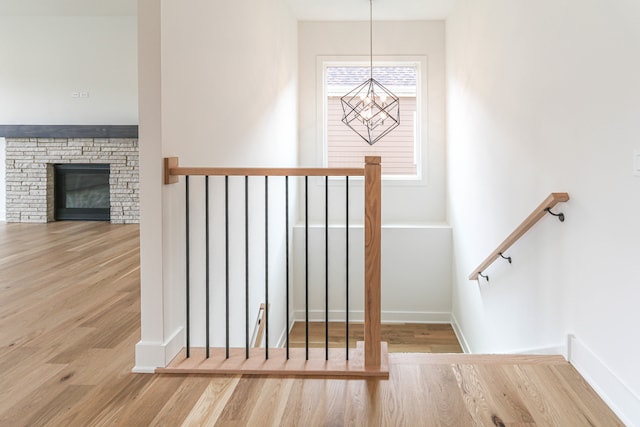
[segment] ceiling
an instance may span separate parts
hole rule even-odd
[[[333,21],[356,20],[369,20],[369,0],[286,0],[299,20],[308,21]],[[373,20],[440,20],[446,18],[451,10],[455,0],[373,0]]]
[[[0,16],[31,15],[54,16],[133,16],[137,14],[137,0],[0,0]],[[297,19],[305,21],[324,21],[369,20],[369,0],[284,0],[289,4]],[[455,0],[373,0],[373,15],[375,20],[420,20],[443,19],[448,15]]]

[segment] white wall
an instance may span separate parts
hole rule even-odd
[[[138,5],[138,50],[139,94],[140,212],[140,264],[141,286],[141,341],[136,344],[136,359],[134,371],[141,372],[154,372],[155,367],[164,366],[184,344],[184,335],[181,328],[165,319],[165,300],[169,300],[170,282],[164,283],[165,262],[163,262],[165,253],[163,229],[165,207],[163,203],[163,186],[159,184],[163,181],[162,121],[161,18],[161,4],[155,0],[139,0]]]
[[[141,82],[148,77],[154,79],[141,94],[141,148],[141,177],[142,200],[141,205],[142,304],[142,339],[136,350],[136,370],[143,370],[165,364],[184,343],[184,285],[185,275],[184,246],[184,177],[179,185],[161,186],[161,164],[162,156],[178,156],[182,165],[203,166],[295,166],[297,158],[297,43],[295,19],[282,0],[258,2],[245,0],[222,4],[195,0],[180,3],[144,1],[140,3],[141,39]],[[277,260],[284,260],[284,221],[270,229],[270,299],[272,303],[271,346],[284,329],[284,268]],[[203,296],[204,255],[196,248],[192,252],[194,324],[204,325],[201,303]],[[193,179],[192,208],[203,212],[202,181]],[[222,261],[218,236],[212,257],[215,279],[220,279]],[[193,242],[201,247],[204,225],[202,220],[194,220],[191,226]],[[230,213],[234,216],[231,236],[244,236],[237,208]],[[257,314],[257,302],[264,300],[258,288],[252,298],[256,306],[252,318]],[[274,186],[269,196],[284,201],[281,191]],[[211,225],[218,228],[222,219],[217,209]],[[194,335],[191,344],[204,345],[204,337]],[[261,268],[257,266],[251,276],[258,282]],[[263,249],[257,248],[253,258],[260,259]],[[252,182],[258,198],[260,185]],[[244,329],[243,324],[237,324],[234,333]],[[260,226],[257,219],[252,222],[252,227]],[[219,195],[218,187],[211,192]]]
[[[445,91],[444,25],[442,21],[386,22],[374,21],[373,48],[376,59],[423,58],[421,95],[423,100],[420,122],[423,176],[421,180],[409,182],[383,181],[382,192],[382,278],[383,322],[446,322],[450,320],[451,298],[449,273],[451,262],[451,230],[445,223],[445,135],[444,131]],[[352,59],[356,56],[369,57],[369,22],[299,22],[300,90],[300,154],[300,166],[322,167],[321,114],[318,113],[322,91],[322,60]],[[329,182],[330,247],[329,257],[331,284],[330,310],[334,319],[343,319],[344,296],[343,286],[344,254],[340,237],[344,232],[344,192],[343,179]],[[316,253],[309,257],[314,304],[311,308],[315,321],[324,319],[323,297],[324,281],[324,185],[321,179],[309,179],[309,222],[314,227],[310,233],[310,246]],[[297,227],[294,231],[295,310],[297,319],[302,319],[304,311],[304,229]],[[363,205],[362,181],[352,180],[350,188],[350,222],[355,237],[362,231]],[[354,263],[350,273],[352,319],[362,318],[363,269]],[[298,223],[304,222],[303,189],[300,185]],[[363,243],[354,238],[352,245],[355,261]]]
[[[136,18],[132,16],[0,16],[0,115],[0,124],[138,124],[137,99]],[[73,97],[73,93],[88,92],[88,97]]]
[[[381,283],[382,289],[381,306],[381,320],[386,323],[408,322],[421,323],[448,323],[450,319],[451,298],[450,285],[451,253],[451,229],[442,226],[424,227],[382,227]],[[346,300],[345,227],[334,225],[329,227],[329,321],[344,321]],[[325,226],[312,226],[309,230],[309,318],[313,321],[325,321]],[[364,238],[362,226],[351,226],[349,232],[349,321],[362,322],[364,305]],[[305,231],[303,226],[296,226],[294,230],[295,263],[293,272],[294,284],[295,319],[303,322],[305,318]]]
[[[640,4],[629,0],[611,2],[570,0],[560,3],[548,0],[532,3],[497,0],[474,1],[460,0],[447,21],[447,78],[449,219],[453,229],[454,264],[453,275],[453,309],[458,325],[473,352],[515,352],[530,349],[563,348],[571,332],[570,359],[629,424],[640,425],[640,367],[636,325],[640,324],[640,277],[638,273],[640,222],[640,179],[632,174],[633,151],[640,148],[640,55]],[[548,216],[509,251],[514,264],[499,261],[487,269],[491,282],[468,282],[467,275],[552,191],[568,191],[572,200],[557,207],[568,215],[563,224]]]
[[[137,93],[137,25],[135,16],[43,16],[31,15],[33,11],[19,16],[1,15],[0,23],[0,124],[138,124]],[[4,146],[0,146],[2,164],[0,168],[0,221],[5,219],[5,199]],[[72,97],[74,93],[86,92],[88,97]]]
[[[444,222],[445,218],[445,137],[444,120],[445,114],[444,25],[441,21],[389,22],[373,22],[373,50],[376,58],[407,56],[419,56],[426,57],[427,68],[423,72],[424,81],[421,94],[423,98],[421,125],[423,179],[418,182],[404,183],[384,182],[383,223],[392,224]],[[318,113],[322,74],[318,70],[318,58],[328,57],[336,60],[342,57],[347,59],[357,55],[367,58],[369,54],[369,22],[299,22],[300,89],[300,148],[299,163],[305,167],[322,167],[321,133],[318,128],[321,124]],[[320,191],[322,186],[314,185],[309,191]],[[314,214],[314,220],[319,221],[324,215]],[[322,210],[311,207],[314,212],[322,212]],[[313,196],[312,200],[324,200]]]

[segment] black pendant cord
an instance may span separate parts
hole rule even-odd
[[[372,1],[374,0],[370,0],[370,78],[373,79],[373,42],[372,17]]]
[[[189,176],[187,175],[185,179],[185,213],[186,219],[185,224],[186,230],[185,234],[186,248],[186,290],[185,288],[186,296],[186,357],[190,358],[190,267],[190,257],[189,248],[190,244],[189,233],[190,229],[189,225]]]

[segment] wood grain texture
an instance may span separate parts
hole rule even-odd
[[[169,171],[171,175],[210,176],[297,176],[301,177],[306,176],[364,176],[364,170],[360,168],[222,168],[200,167],[172,167]]]
[[[216,377],[197,375],[132,374],[134,347],[140,338],[139,313],[138,226],[101,223],[56,222],[47,224],[0,224],[0,426],[9,426],[241,426],[445,426],[504,425],[543,426],[619,426],[623,425],[572,366],[559,356],[546,356],[391,353],[389,357],[390,380],[363,380],[286,378],[278,379],[232,375]]]
[[[177,168],[179,164],[179,157],[165,157],[164,160],[164,185],[174,184],[179,182],[179,175],[171,174],[171,170]]]
[[[0,125],[0,137],[13,138],[107,138],[134,139],[138,138],[138,125]]]
[[[379,156],[366,156],[365,161],[365,205],[364,220],[365,260],[364,289],[364,319],[365,367],[378,367],[381,362],[380,348],[381,300],[381,168]]]
[[[255,342],[253,344],[253,348],[260,348],[263,344],[263,340],[265,331],[266,323],[268,322],[263,321],[265,317],[265,304],[261,302],[259,309],[258,317],[257,321],[258,327],[256,334]],[[269,308],[267,312],[271,309],[271,304],[269,304]]]
[[[241,168],[219,167],[179,167],[179,157],[169,157],[164,159],[164,177],[165,184],[177,182],[177,177],[186,175],[193,176],[296,176],[300,177],[309,176],[364,176],[364,168],[259,168]]]
[[[483,261],[475,268],[469,276],[469,280],[477,280],[479,276],[483,271],[503,254],[518,240],[537,223],[540,219],[546,215],[545,209],[552,208],[561,202],[566,202],[570,199],[568,193],[551,193],[538,207],[534,209],[530,215]]]
[[[451,324],[425,324],[403,323],[401,324],[381,324],[381,341],[387,343],[389,353],[463,353]],[[309,322],[309,348],[325,348],[325,322]],[[346,343],[344,322],[329,322],[329,348],[344,348]],[[291,348],[305,348],[305,322],[296,322],[292,327],[289,338]],[[364,324],[350,322],[349,329],[349,341],[350,347],[355,348],[356,341],[364,341]]]
[[[309,350],[309,358],[306,360],[306,351],[302,348],[290,348],[290,358],[286,359],[285,348],[269,348],[269,359],[265,359],[265,348],[251,348],[248,360],[244,348],[231,348],[227,359],[225,348],[210,348],[210,357],[206,358],[205,348],[191,348],[190,357],[186,358],[186,349],[182,351],[166,368],[158,368],[156,372],[166,374],[194,374],[257,375],[276,377],[305,376],[316,377],[338,377],[387,379],[389,375],[387,343],[381,343],[381,363],[375,367],[365,366],[364,361],[364,346],[363,342],[358,342],[355,349],[349,349],[349,360],[346,360],[345,348],[329,350],[329,360],[325,360],[325,349],[315,348]]]

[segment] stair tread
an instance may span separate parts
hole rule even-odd
[[[389,353],[389,364],[504,364],[508,365],[525,364],[544,364],[548,365],[565,364],[569,364],[562,355],[535,355],[491,354],[485,354],[433,353]]]

